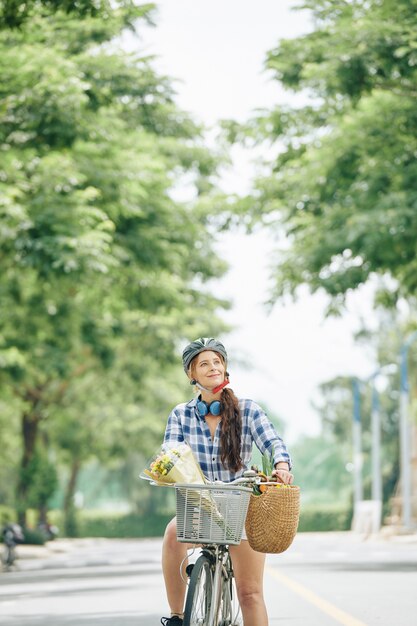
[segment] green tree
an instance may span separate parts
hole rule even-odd
[[[40,428],[50,429],[60,415],[72,421],[71,442],[66,434],[67,450],[72,450],[71,463],[83,462],[92,431],[83,427],[84,414],[91,414],[95,398],[86,394],[86,383],[112,379],[120,382],[126,404],[140,400],[141,406],[155,407],[149,380],[157,370],[162,377],[175,361],[183,338],[222,327],[214,312],[225,303],[206,293],[205,282],[221,274],[226,267],[213,252],[209,208],[218,157],[204,148],[201,129],[175,105],[169,80],[155,73],[150,59],[122,51],[114,41],[131,18],[147,17],[149,11],[126,2],[103,16],[74,17],[61,11],[47,15],[33,3],[30,25],[24,21],[19,29],[0,32],[0,118],[1,167],[0,172],[0,301],[0,389],[2,394],[13,392],[21,408],[22,455],[18,499],[25,504],[30,497],[26,471],[34,459]],[[174,185],[185,176],[196,199],[192,203],[174,201]],[[97,428],[96,439],[110,437],[111,428]],[[117,397],[114,411],[108,412],[110,422],[122,401]],[[128,377],[141,391],[134,395]],[[65,436],[56,432],[56,443]]]
[[[0,450],[0,506],[6,504],[11,507],[15,505],[16,467],[16,459],[19,458],[21,447],[19,423],[15,416],[22,410],[22,405],[14,395],[11,389],[3,390],[0,396],[0,439],[1,443]],[[0,524],[3,522],[0,515]]]
[[[23,511],[27,506],[38,510],[39,514],[39,522],[43,523],[47,523],[47,515],[48,505],[58,486],[58,477],[56,468],[54,463],[46,456],[44,448],[38,445],[27,466],[22,470],[25,475],[21,477],[22,481],[27,485],[27,502],[17,502],[18,509]]]
[[[347,470],[347,465],[351,458],[350,438],[341,440],[334,436],[330,430],[323,428],[323,433],[317,437],[302,436],[291,447],[291,452],[294,464],[295,483],[302,489],[304,503],[318,505],[340,503],[347,505],[351,503],[352,483],[351,476]]]
[[[322,420],[323,432],[333,440],[333,450],[344,450],[344,465],[353,461],[352,437],[353,421],[353,402],[352,379],[348,377],[340,377],[324,382],[320,387],[322,397],[316,408]],[[399,425],[398,403],[399,397],[397,376],[391,375],[383,392],[378,394],[379,411],[381,422],[381,456],[383,460],[381,468],[383,485],[384,514],[388,514],[390,510],[390,500],[396,489],[399,477]],[[371,426],[371,399],[372,387],[368,381],[361,381],[360,388],[362,447],[362,475],[364,482],[364,495],[365,499],[371,499],[372,445]],[[351,495],[353,484],[352,476],[344,471],[343,483],[345,487],[345,494]],[[328,481],[334,481],[335,477],[340,470],[341,465],[338,470],[334,467],[335,475],[329,472]]]
[[[274,223],[285,243],[278,252],[273,300],[287,293],[294,294],[300,284],[307,284],[313,292],[321,288],[329,295],[335,311],[342,305],[346,294],[377,275],[381,278],[384,301],[393,305],[399,297],[414,297],[417,292],[416,242],[417,238],[417,159],[417,116],[415,102],[417,91],[417,4],[415,0],[369,0],[316,0],[303,3],[303,9],[312,12],[313,31],[301,37],[283,41],[268,53],[266,66],[286,89],[301,94],[305,104],[298,107],[279,106],[273,110],[261,113],[246,129],[246,136],[275,143],[277,156],[269,163],[266,175],[258,180],[253,197],[242,202],[241,210],[252,214],[253,219]],[[238,137],[241,130],[235,124],[229,124],[230,135]]]
[[[381,427],[381,448],[384,513],[388,515],[391,511],[391,500],[398,488],[400,469],[399,449],[400,399],[399,395],[400,381],[400,349],[405,339],[415,327],[415,319],[411,318],[399,324],[395,312],[385,310],[379,326],[372,331],[364,329],[357,335],[357,341],[373,349],[375,361],[382,368],[381,375],[372,381],[368,379],[360,380],[360,408],[362,432],[363,473],[365,498],[371,498],[372,428],[371,422],[372,404],[372,388],[374,384],[377,392]],[[335,445],[348,451],[347,458],[352,461],[353,391],[353,381],[351,376],[339,376],[331,380],[326,381],[320,385],[321,398],[315,407],[321,418],[323,434],[333,439]],[[412,345],[409,353],[410,369],[409,376],[411,403],[411,418],[416,421],[415,402],[417,387],[417,347]]]
[[[104,20],[114,11],[114,7],[123,7],[124,10],[122,14],[126,24],[129,24],[129,17],[135,17],[137,13],[137,8],[132,0],[119,0],[113,3],[106,0],[0,0],[0,28],[18,28],[28,20],[40,9],[44,15],[56,13],[59,10],[77,17],[84,18],[88,16],[96,17],[101,16]],[[149,4],[143,5],[146,10],[154,5]],[[131,15],[127,12],[130,7]]]

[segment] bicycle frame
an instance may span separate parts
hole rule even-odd
[[[229,549],[225,546],[215,546],[214,553],[215,551],[215,565],[213,581],[213,589],[212,602],[209,615],[208,626],[216,626],[222,595],[222,583],[223,581],[227,583],[230,579],[230,573],[233,578],[233,571],[227,571],[225,564],[229,556]]]

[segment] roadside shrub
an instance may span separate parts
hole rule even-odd
[[[77,537],[131,538],[141,538],[162,537],[166,526],[173,514],[165,514],[157,513],[145,516],[136,514],[111,513],[100,511],[79,511],[77,519]],[[350,530],[352,517],[350,506],[344,504],[320,505],[301,505],[299,532],[312,532],[343,531]],[[69,536],[62,532],[62,536]]]
[[[172,515],[167,515],[155,514],[151,516],[140,516],[133,514],[124,515],[116,514],[112,515],[99,513],[84,513],[79,515],[78,526],[78,537],[131,538],[162,537],[166,526],[172,517]]]
[[[45,537],[43,533],[39,530],[31,528],[26,528],[23,530],[25,539],[23,543],[30,545],[45,545]]]
[[[314,532],[337,531],[342,531],[351,530],[352,514],[351,508],[345,505],[336,504],[338,505],[320,505],[316,506],[312,505],[301,506],[300,519],[298,532]]]

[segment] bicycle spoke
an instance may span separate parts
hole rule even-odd
[[[212,580],[211,565],[209,561],[205,556],[201,556],[194,566],[191,576],[184,614],[184,626],[207,626],[212,596]]]

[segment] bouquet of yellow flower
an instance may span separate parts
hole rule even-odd
[[[204,524],[205,515],[222,530],[226,537],[234,537],[233,532],[226,523],[225,519],[217,507],[216,502],[210,490],[193,490],[180,485],[204,485],[210,482],[205,477],[190,447],[184,442],[179,443],[164,443],[148,463],[146,468],[141,472],[140,477],[151,481],[155,484],[162,486],[169,486],[175,484],[179,484],[177,491],[177,506],[179,497],[186,498],[187,506],[195,510],[201,508],[202,514],[197,516],[199,526]],[[186,518],[182,522],[178,520],[177,530],[179,540],[181,533],[186,531],[180,527]]]
[[[158,484],[190,483],[193,484],[203,484],[207,482],[199,465],[195,458],[191,449],[185,442],[179,443],[164,443],[156,454],[151,458],[147,468],[143,470],[141,477],[151,480]]]

